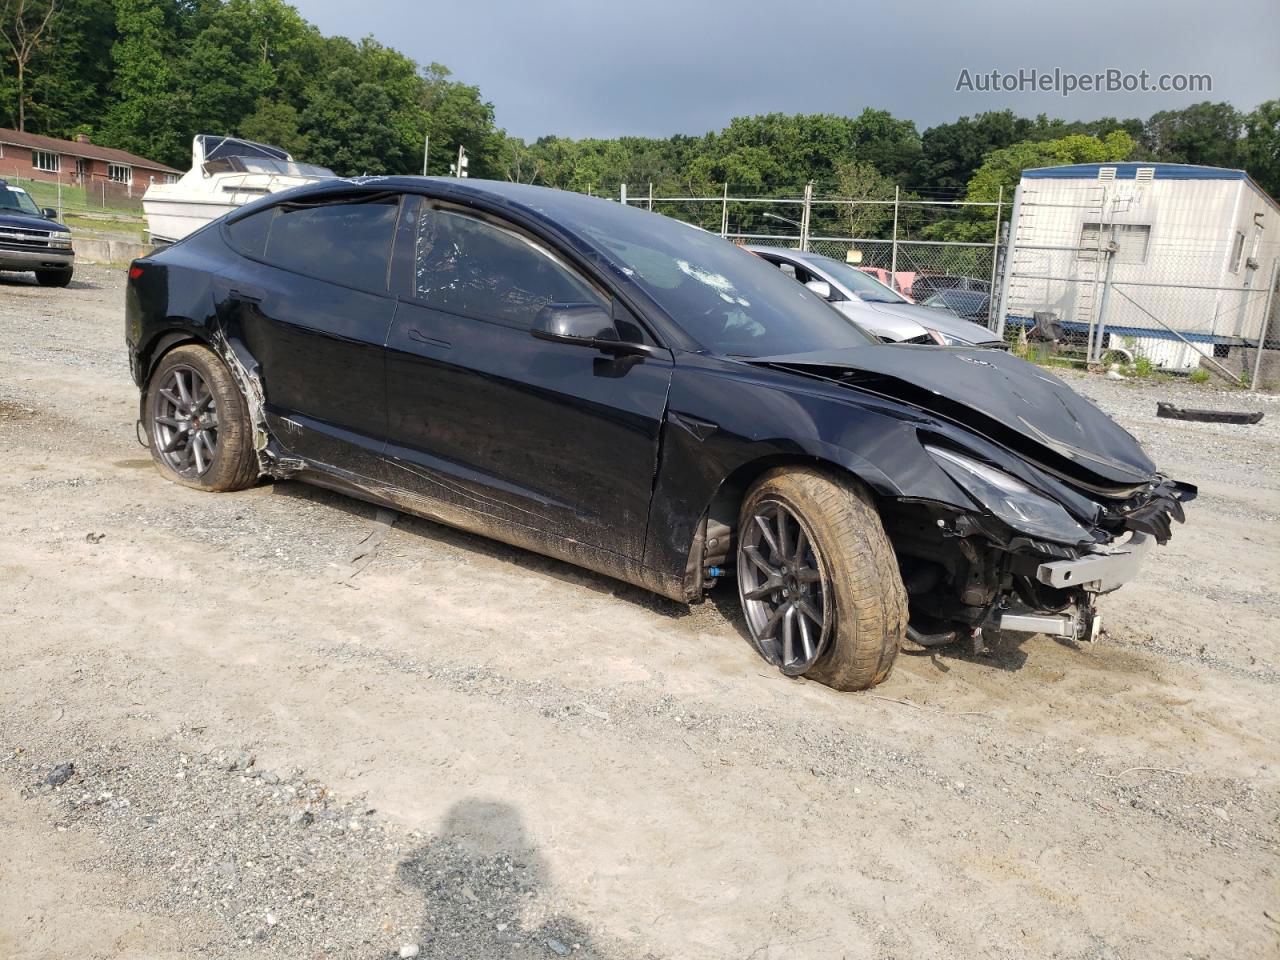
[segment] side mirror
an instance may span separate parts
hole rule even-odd
[[[583,303],[552,303],[543,307],[536,316],[531,331],[534,337],[544,340],[594,348],[610,352],[626,352],[630,345],[622,342],[610,314],[599,305]]]
[[[58,220],[58,211],[54,208],[43,208],[42,213],[45,218],[52,220]]]
[[[811,280],[805,283],[805,287],[824,300],[832,300],[832,289],[828,282],[820,280]]]

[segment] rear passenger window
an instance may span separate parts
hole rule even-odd
[[[538,312],[549,303],[596,303],[608,308],[607,300],[551,253],[521,235],[466,215],[433,208],[424,203],[421,207],[415,241],[414,285],[416,297],[437,310],[522,327],[531,327]]]
[[[272,220],[277,212],[275,207],[233,221],[227,225],[226,230],[232,246],[240,253],[257,258],[263,257]]]
[[[311,206],[282,206],[275,209],[275,217],[270,221],[263,257],[270,264],[326,280],[379,293],[386,291],[388,265],[399,203],[399,197],[381,197]]]

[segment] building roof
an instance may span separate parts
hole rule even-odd
[[[1249,179],[1245,171],[1217,167],[1172,163],[1115,162],[1111,163],[1085,163],[1024,170],[1022,176],[1029,179],[1097,179],[1102,168],[1115,169],[1115,179],[1136,179],[1139,168],[1153,170],[1155,179],[1230,180]]]
[[[164,164],[117,149],[80,141],[64,140],[0,127],[0,144],[19,146],[71,156],[104,161],[110,163],[127,164],[131,166],[168,173],[179,174],[183,172]]]
[[[1136,180],[1138,170],[1151,170],[1153,180],[1224,180],[1245,181],[1271,206],[1280,211],[1280,204],[1258,185],[1245,170],[1187,164],[1148,162],[1116,162],[1112,163],[1086,163],[1027,169],[1022,172],[1022,179],[1097,179],[1102,168],[1114,169],[1114,180]]]

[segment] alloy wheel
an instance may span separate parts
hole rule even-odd
[[[809,669],[823,653],[830,635],[830,587],[823,563],[807,527],[793,511],[777,500],[764,500],[756,504],[739,532],[738,575],[741,603],[753,640],[761,655],[788,675],[800,675]]]
[[[218,446],[218,415],[212,391],[199,372],[191,366],[178,365],[171,368],[158,386],[153,418],[153,437],[163,461],[175,472],[184,478],[196,478],[206,473],[213,464]]]

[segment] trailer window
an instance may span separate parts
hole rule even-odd
[[[1098,248],[1113,239],[1117,246],[1115,257],[1115,263],[1139,264],[1147,262],[1151,226],[1139,224],[1103,224],[1086,222],[1082,226],[1079,245],[1078,258],[1084,260],[1098,260]]]
[[[1235,239],[1233,244],[1229,269],[1233,273],[1238,273],[1241,264],[1245,235],[1243,232],[1237,231],[1235,235]]]

